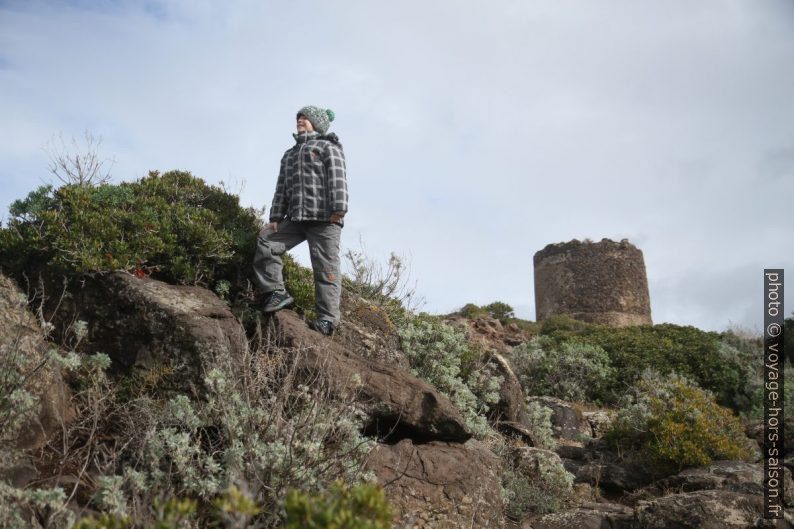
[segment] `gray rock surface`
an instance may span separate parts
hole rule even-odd
[[[592,437],[592,429],[589,422],[584,416],[580,409],[570,403],[553,397],[541,396],[529,396],[527,402],[535,402],[551,409],[553,413],[551,419],[553,432],[555,437],[581,442],[586,439]]]
[[[76,289],[65,311],[70,317],[88,321],[88,334],[80,344],[80,350],[87,353],[104,352],[113,360],[113,371],[127,375],[158,371],[156,391],[186,393],[198,398],[203,392],[203,381],[206,370],[217,362],[228,362],[241,358],[248,346],[244,330],[225,302],[209,291],[201,287],[172,285],[148,278],[138,278],[125,272],[115,272],[89,281],[82,289]]]
[[[618,504],[589,502],[569,511],[544,515],[534,519],[528,520],[524,527],[529,529],[632,529],[634,520],[634,514],[632,509]]]
[[[492,529],[504,527],[500,493],[499,462],[495,455],[480,442],[473,440],[464,444],[437,442],[414,444],[407,438],[394,445],[380,444],[372,453],[366,467],[376,474],[378,483],[384,487],[395,515],[395,528],[456,529],[474,527],[482,529]]]
[[[61,431],[62,424],[69,421],[75,415],[71,405],[71,394],[59,370],[54,368],[46,360],[47,351],[55,347],[46,341],[46,334],[27,306],[27,299],[12,280],[0,274],[0,363],[4,363],[4,369],[10,369],[12,364],[18,366],[27,378],[23,388],[35,396],[37,401],[31,417],[22,427],[16,441],[17,447],[25,449],[34,449],[43,446],[54,433]],[[13,391],[16,387],[0,387],[0,391]],[[3,380],[10,380],[5,374]]]
[[[401,349],[400,342],[396,327],[384,310],[374,304],[343,290],[341,304],[342,324],[334,336],[333,340],[343,345],[346,352],[381,363],[391,365],[405,369],[409,369],[408,361]]]
[[[714,462],[707,466],[687,469],[675,475],[659,480],[643,492],[652,492],[659,496],[668,491],[690,492],[701,490],[722,490],[762,496],[764,492],[763,485],[764,468],[762,463],[750,463],[742,461],[723,460]],[[789,469],[784,469],[784,501],[787,506],[794,505],[794,483]]]
[[[274,315],[274,340],[279,345],[293,350],[299,355],[296,359],[301,376],[306,380],[315,380],[319,375],[336,395],[357,399],[364,407],[370,418],[366,433],[387,439],[392,442],[405,438],[423,442],[433,440],[464,442],[471,437],[460,413],[447,398],[429,384],[412,375],[408,371],[346,354],[342,345],[308,328],[305,322],[293,311],[283,310]]]
[[[635,528],[640,529],[738,529],[790,527],[789,523],[782,521],[779,525],[773,520],[764,520],[762,508],[763,496],[754,495],[722,490],[703,490],[670,495],[647,502],[641,502],[637,505]]]
[[[666,477],[671,474],[656,474],[645,461],[621,457],[600,440],[593,440],[580,446],[576,444],[559,444],[555,450],[561,458],[565,468],[575,476],[577,483],[588,483],[611,493],[633,492],[654,482],[654,480]]]
[[[503,381],[500,387],[499,400],[493,411],[491,420],[497,423],[501,422],[512,423],[517,423],[520,419],[521,413],[525,407],[525,398],[523,390],[519,381],[508,361],[500,353],[494,352],[489,355],[488,362]]]

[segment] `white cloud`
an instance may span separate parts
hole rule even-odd
[[[532,255],[549,243],[577,238],[628,237],[645,251],[655,318],[715,328],[760,319],[747,302],[752,273],[758,265],[793,267],[794,249],[781,243],[794,225],[794,213],[769,206],[794,192],[794,110],[789,101],[794,85],[794,17],[790,2],[741,0],[628,2],[606,1],[405,2],[388,6],[364,1],[286,3],[250,1],[104,2],[94,1],[11,3],[0,8],[0,111],[5,125],[0,133],[0,209],[34,187],[47,165],[40,148],[54,132],[78,136],[86,129],[104,138],[104,151],[116,159],[115,176],[131,180],[151,169],[185,168],[212,182],[245,182],[241,201],[254,206],[269,205],[281,152],[288,147],[295,110],[305,104],[328,105],[338,113],[334,126],[346,148],[352,197],[344,243],[356,247],[361,233],[375,256],[385,259],[389,251],[412,255],[413,272],[433,311],[449,311],[469,301],[506,301],[533,318]]]

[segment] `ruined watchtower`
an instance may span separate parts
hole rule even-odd
[[[534,269],[536,318],[539,322],[552,315],[565,313],[581,321],[619,326],[652,324],[646,273],[642,252],[625,239],[619,242],[603,239],[598,243],[574,240],[564,243],[550,244],[534,255]]]

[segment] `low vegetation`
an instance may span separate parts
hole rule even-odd
[[[502,494],[505,505],[505,513],[509,518],[518,521],[531,514],[549,513],[559,511],[572,501],[573,493],[573,485],[574,477],[566,471],[559,457],[547,450],[527,449],[517,449],[506,446],[496,448],[502,459]]]
[[[483,359],[481,351],[468,341],[465,332],[446,323],[438,317],[421,314],[405,322],[398,330],[403,350],[408,358],[413,374],[429,382],[450,398],[453,404],[462,412],[468,426],[477,437],[482,438],[491,432],[486,418],[489,408],[499,400],[498,390],[502,380]]]
[[[659,466],[680,469],[687,467],[705,465],[717,459],[753,459],[749,439],[745,436],[741,421],[728,410],[718,405],[711,394],[685,378],[675,375],[663,376],[647,370],[621,402],[618,416],[604,438],[619,449],[641,451],[643,455]]]
[[[648,325],[617,328],[580,322],[565,316],[554,316],[543,323],[541,334],[559,347],[566,343],[579,343],[601,348],[608,354],[612,375],[607,386],[609,390],[597,400],[612,404],[648,369],[653,369],[662,374],[677,374],[689,378],[702,388],[714,393],[718,402],[739,412],[751,407],[754,354],[749,350],[725,347],[719,333],[702,331],[694,327],[669,324]]]
[[[516,373],[527,395],[548,396],[576,402],[600,403],[610,398],[613,387],[612,383],[615,377],[609,356],[600,346],[574,341],[557,342],[546,336],[541,336],[514,348],[510,356]]]
[[[136,182],[98,185],[67,184],[56,189],[49,185],[41,187],[11,205],[9,222],[0,231],[0,269],[22,282],[23,276],[35,278],[40,274],[56,278],[72,278],[115,270],[124,270],[174,283],[206,286],[213,289],[220,280],[235,292],[242,286],[248,274],[260,225],[255,210],[240,208],[238,198],[183,171],[172,171],[161,174],[154,172]]]
[[[38,404],[25,382],[38,369],[64,371],[74,396],[75,418],[38,456],[77,481],[59,481],[55,471],[34,487],[18,488],[0,479],[0,526],[99,529],[130,527],[225,527],[377,529],[390,527],[391,515],[383,491],[372,484],[363,464],[375,441],[362,435],[364,415],[354,404],[334,399],[321,383],[297,384],[294,352],[260,342],[243,360],[210,366],[205,372],[206,397],[200,401],[178,394],[159,392],[157,369],[144,378],[111,379],[107,373],[109,359],[99,351],[81,356],[73,351],[85,324],[77,320],[43,363],[35,364],[8,343],[0,349],[0,469],[9,469],[26,459],[14,442]],[[666,324],[615,329],[558,316],[539,324],[518,319],[509,305],[498,301],[481,307],[468,303],[459,313],[471,319],[486,316],[519,327],[535,337],[507,354],[526,395],[546,395],[587,405],[614,406],[619,412],[606,438],[617,451],[634,451],[661,467],[675,468],[702,465],[719,458],[748,459],[751,451],[736,414],[757,418],[761,409],[760,342],[736,332],[710,333],[691,327]],[[12,205],[8,223],[0,229],[0,270],[25,285],[42,277],[55,281],[121,270],[174,283],[205,286],[226,300],[251,334],[257,334],[260,309],[249,271],[261,222],[256,211],[240,207],[238,198],[183,171],[155,172],[133,183],[110,184],[105,178],[42,187]],[[417,312],[419,300],[406,275],[408,266],[394,254],[382,268],[360,252],[348,252],[351,273],[342,282],[347,293],[371,301],[392,323],[412,372],[450,398],[476,437],[490,443],[501,459],[504,508],[512,518],[562,509],[571,498],[573,478],[554,454],[549,409],[531,401],[524,417],[538,444],[537,450],[518,450],[494,431],[487,418],[497,402],[503,382],[482,344],[470,340],[463,328],[441,317]],[[313,271],[284,256],[284,278],[299,313],[314,317]],[[79,519],[69,507],[77,498],[97,514]],[[785,393],[787,410],[794,414],[794,390]],[[787,319],[786,330],[794,337],[794,319]]]

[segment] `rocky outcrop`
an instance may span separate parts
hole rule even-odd
[[[70,319],[82,319],[88,322],[87,336],[80,344],[80,350],[87,352],[103,351],[112,358],[114,371],[127,375],[156,370],[163,374],[158,377],[158,391],[190,394],[200,398],[203,393],[203,381],[206,370],[217,362],[226,362],[243,357],[248,346],[244,330],[223,300],[208,290],[198,287],[171,285],[155,280],[118,272],[88,281],[84,287],[74,293],[65,311]],[[393,441],[407,437],[418,441],[439,440],[463,442],[471,437],[460,414],[446,397],[405,370],[364,359],[346,350],[343,345],[308,328],[303,320],[291,311],[285,310],[274,315],[268,326],[274,346],[287,348],[297,353],[298,368],[307,382],[319,375],[337,395],[356,398],[365,406],[370,418],[366,433]]]
[[[499,459],[482,443],[473,440],[463,444],[436,442],[417,444],[405,439],[394,445],[379,445],[372,453],[366,467],[375,473],[378,481],[385,489],[387,496],[394,511],[396,528],[414,528],[453,529],[475,527],[481,529],[503,528],[504,524],[500,494]]]
[[[478,315],[472,318],[465,317],[458,312],[447,317],[450,322],[464,327],[470,340],[474,343],[481,345],[485,350],[489,350],[504,354],[509,353],[513,347],[528,341],[534,336],[529,332],[521,328],[515,323],[504,325],[497,319],[487,315]]]
[[[794,471],[794,441],[794,417],[785,417],[783,425],[783,443],[785,451],[785,458],[784,463],[790,470]],[[757,458],[760,462],[764,438],[764,425],[763,420],[756,420],[746,424],[745,429],[746,435],[751,439],[755,441]]]
[[[554,437],[580,442],[592,437],[593,431],[589,421],[584,416],[581,410],[567,402],[553,397],[539,396],[532,396],[527,399],[528,402],[535,402],[552,410],[551,420]]]
[[[488,418],[491,424],[498,430],[508,436],[521,438],[524,442],[531,446],[538,444],[532,429],[532,425],[526,413],[526,403],[524,391],[511,365],[505,356],[514,346],[529,340],[531,335],[513,323],[503,326],[499,320],[486,315],[480,315],[473,318],[464,317],[458,312],[447,317],[448,322],[464,329],[469,340],[484,350],[484,368],[503,379],[499,391],[499,402],[490,410]]]
[[[47,351],[54,347],[45,340],[45,333],[34,316],[28,310],[26,298],[10,278],[0,275],[0,360],[7,371],[2,378],[9,386],[0,388],[1,392],[10,392],[16,389],[13,377],[8,375],[16,371],[26,378],[22,387],[31,393],[36,399],[36,407],[31,416],[22,426],[16,442],[20,448],[31,449],[42,447],[54,433],[60,431],[64,422],[70,421],[74,414],[71,404],[71,394],[58,369],[49,364],[47,360]]]
[[[362,300],[347,297],[345,326],[331,339],[311,330],[297,313],[285,309],[265,319],[264,342],[273,348],[256,354],[292,355],[300,383],[323,385],[334,397],[358,404],[368,418],[364,432],[379,439],[366,465],[385,489],[395,515],[395,528],[504,528],[500,460],[486,445],[472,438],[459,411],[431,385],[411,375],[399,348],[399,339],[386,314]],[[498,347],[487,348],[487,368],[501,375],[500,400],[489,419],[511,438],[515,468],[529,476],[543,476],[550,463],[561,462],[581,487],[598,491],[586,500],[566,498],[567,511],[524,519],[522,527],[534,529],[561,529],[567,527],[623,529],[669,527],[762,527],[758,498],[762,496],[761,465],[726,460],[673,475],[654,475],[646,461],[622,458],[597,438],[610,426],[610,414],[602,410],[587,411],[559,399],[532,396],[529,400],[551,408],[554,435],[561,441],[555,452],[534,448],[521,385]],[[62,303],[63,321],[86,320],[88,330],[78,349],[87,353],[100,351],[111,355],[116,373],[129,375],[168,367],[170,374],[160,380],[158,391],[186,393],[201,399],[205,371],[213,365],[251,354],[243,328],[221,299],[203,288],[170,285],[151,279],[116,273],[89,280]],[[0,275],[0,317],[13,324],[0,328],[0,346],[24,350],[27,357],[43,359],[47,343],[20,293],[6,284]],[[41,408],[24,447],[41,446],[68,416],[69,395],[59,374],[42,369],[35,387],[48,389],[41,396]],[[21,486],[41,478],[32,462],[20,459],[15,466],[0,470],[0,479]],[[483,319],[476,331],[509,345],[497,327]],[[790,473],[786,473],[786,505],[794,505],[794,485]],[[78,493],[80,504],[89,502],[91,495]],[[598,501],[600,493],[621,504]],[[570,490],[569,476],[563,483]]]
[[[123,272],[117,272],[87,281],[83,288],[77,289],[63,311],[68,318],[85,320],[88,324],[88,335],[79,345],[80,350],[87,353],[100,351],[109,355],[113,362],[112,370],[126,375],[155,370],[164,374],[158,378],[158,390],[162,392],[176,392],[200,396],[203,392],[204,373],[214,362],[226,362],[243,355],[247,346],[247,339],[243,328],[224,302],[213,293],[200,287],[172,285],[148,278],[139,278]]]
[[[638,529],[747,529],[765,527],[790,527],[790,524],[777,525],[775,520],[763,520],[763,496],[727,491],[704,490],[670,495],[647,502],[642,502],[637,506],[635,526]]]
[[[611,426],[616,412],[598,409],[596,410],[589,410],[582,411],[582,414],[589,424],[591,431],[592,438],[601,438]]]
[[[464,442],[471,437],[460,413],[449,400],[429,384],[403,370],[345,354],[341,345],[308,328],[303,320],[292,311],[284,310],[273,315],[275,343],[295,351],[299,371],[305,380],[315,380],[319,375],[336,395],[356,398],[364,406],[369,416],[369,423],[365,431],[391,443],[406,438],[422,442],[433,440]]]
[[[621,457],[610,449],[602,441],[594,440],[581,446],[568,444],[559,444],[555,451],[560,457],[566,469],[574,475],[576,483],[587,483],[611,493],[621,494],[638,490],[669,474],[656,474],[646,461]]]
[[[494,352],[488,357],[488,362],[494,370],[502,379],[502,383],[499,390],[499,400],[495,407],[490,418],[494,422],[517,423],[520,419],[521,414],[525,407],[525,399],[523,390],[519,381],[508,361],[499,353]]]
[[[633,529],[634,513],[632,509],[619,504],[587,502],[572,510],[563,512],[544,515],[528,521],[521,529]]]
[[[379,363],[390,365],[404,369],[409,369],[408,361],[400,347],[400,340],[395,326],[385,311],[376,305],[343,289],[341,304],[342,323],[334,336],[334,340],[342,345],[346,353],[369,359]]]
[[[762,463],[750,463],[742,461],[723,460],[714,462],[707,466],[687,469],[675,475],[660,480],[641,492],[645,494],[660,496],[671,490],[682,492],[689,492],[701,490],[723,490],[753,495],[764,496],[763,484],[764,468]],[[784,502],[786,506],[794,505],[794,485],[790,471],[786,468],[784,472]]]

